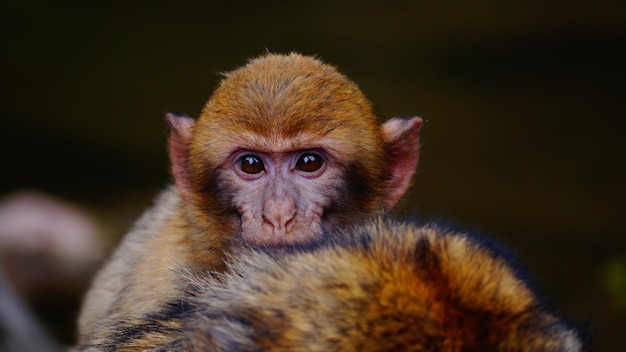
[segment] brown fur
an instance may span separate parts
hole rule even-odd
[[[105,321],[140,317],[180,295],[185,286],[178,272],[223,271],[224,256],[243,241],[273,245],[289,245],[312,240],[321,235],[323,229],[333,229],[392,208],[408,188],[418,161],[420,119],[393,119],[381,126],[369,102],[354,83],[330,66],[316,59],[295,54],[287,55],[269,55],[253,60],[243,67],[227,74],[206,105],[198,121],[180,114],[168,114],[167,119],[171,129],[169,151],[175,185],[164,191],[154,207],[146,213],[126,236],[108,263],[97,276],[85,300],[79,321],[79,340],[101,334],[100,324]],[[281,162],[301,150],[319,150],[327,159],[325,173],[317,178],[267,172],[266,186],[237,177],[236,154],[247,150],[264,154]],[[279,216],[295,214],[288,228],[276,236],[261,208],[267,205]],[[282,190],[291,194],[283,198]]]
[[[79,349],[83,351],[117,350],[121,351],[152,350],[221,351],[581,351],[581,344],[576,332],[547,310],[506,259],[463,232],[451,231],[435,224],[421,226],[378,220],[338,235],[329,236],[314,244],[278,253],[275,248],[240,250],[232,258],[231,271],[217,279],[207,275],[187,274],[188,292],[140,319],[127,321],[111,321],[105,328],[107,337],[92,340]]]

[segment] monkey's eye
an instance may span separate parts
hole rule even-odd
[[[310,172],[314,172],[320,169],[324,165],[324,161],[320,155],[313,153],[308,153],[300,156],[296,164],[296,168],[299,170],[310,173]]]
[[[257,174],[261,172],[265,169],[263,163],[257,156],[251,155],[246,155],[240,158],[239,165],[240,169],[244,172],[248,174]]]

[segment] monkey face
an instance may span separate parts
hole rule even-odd
[[[322,216],[331,203],[332,199],[341,196],[336,192],[342,188],[342,169],[336,158],[323,149],[311,149],[275,152],[263,152],[246,149],[241,149],[234,152],[228,160],[221,168],[222,179],[228,188],[235,190],[232,196],[231,203],[237,210],[241,220],[241,236],[246,242],[270,245],[292,244],[313,239],[322,233]]]
[[[393,206],[407,189],[417,164],[418,138],[421,120],[416,118],[402,122],[394,120],[381,126],[370,103],[354,83],[333,68],[313,58],[292,54],[287,56],[271,55],[251,61],[248,65],[227,74],[205,106],[199,119],[195,122],[188,117],[168,116],[171,125],[170,152],[173,173],[182,198],[200,210],[190,216],[196,221],[203,218],[210,222],[205,228],[228,224],[227,233],[236,228],[246,242],[269,245],[291,244],[311,240],[321,235],[323,229],[331,229],[351,223],[356,217],[366,217]]]

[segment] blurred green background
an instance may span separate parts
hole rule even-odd
[[[593,350],[620,351],[626,324],[626,167],[625,65],[626,9],[622,2],[546,1],[347,1],[273,2],[251,1],[216,2],[202,1],[29,1],[0,1],[0,110],[0,198],[23,189],[39,190],[79,206],[99,222],[104,234],[114,241],[169,180],[165,143],[167,135],[163,117],[168,110],[180,110],[196,117],[223,73],[266,51],[312,53],[333,64],[358,83],[384,120],[399,114],[415,114],[424,117],[423,148],[415,186],[404,203],[404,214],[444,217],[471,228],[479,229],[511,248],[534,276],[549,302],[574,323],[589,323]],[[78,300],[84,284],[69,292],[45,292],[27,298],[58,340],[70,344]]]

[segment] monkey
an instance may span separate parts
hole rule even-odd
[[[93,336],[104,321],[136,318],[181,295],[187,283],[179,275],[181,269],[191,272],[219,272],[227,269],[223,258],[234,248],[246,244],[287,247],[316,240],[326,231],[343,227],[359,219],[387,212],[395,206],[410,186],[419,160],[421,117],[393,118],[381,125],[372,105],[355,83],[331,66],[316,58],[294,53],[284,55],[267,53],[224,75],[196,120],[181,113],[170,113],[165,116],[170,129],[168,150],[173,184],[160,194],[153,207],[145,212],[125,236],[106,264],[96,276],[85,297],[78,321],[78,339],[81,344],[84,336]]]
[[[112,321],[103,326],[107,333],[79,347],[77,351],[126,351],[147,350],[170,351],[503,351],[581,351],[583,344],[577,330],[546,308],[509,255],[475,234],[435,222],[398,221],[383,216],[318,238],[312,242],[297,244],[286,249],[266,246],[241,246],[229,255],[229,270],[221,273],[180,273],[188,281],[185,293],[137,319]]]

